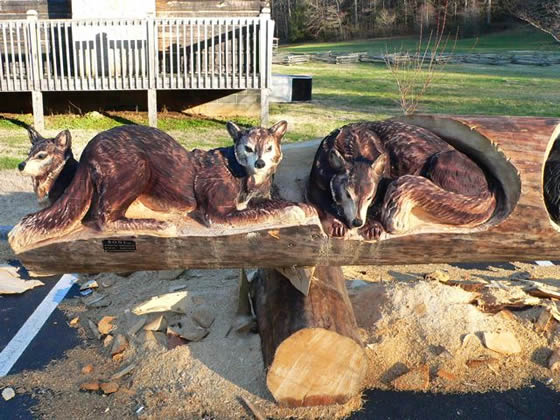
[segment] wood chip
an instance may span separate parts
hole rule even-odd
[[[97,327],[100,334],[105,335],[109,334],[112,331],[116,328],[113,324],[112,326],[112,321],[116,319],[116,317],[110,316],[104,316],[98,323]]]
[[[466,364],[468,368],[474,369],[482,367],[492,366],[497,364],[499,362],[498,359],[492,358],[485,358],[481,359],[473,359],[467,360]]]
[[[127,334],[130,336],[134,336],[144,325],[146,321],[146,318],[144,317],[140,317],[132,326],[128,331]]]
[[[44,283],[38,280],[25,280],[21,279],[17,271],[17,268],[9,265],[2,264],[0,267],[0,294],[20,294],[26,291],[34,288],[40,286],[44,285]]]
[[[547,308],[542,308],[542,310],[535,324],[535,329],[539,332],[543,332],[547,330],[549,324],[553,319],[552,315],[549,309]]]
[[[135,364],[132,364],[120,370],[110,377],[110,380],[113,381],[122,377],[128,374],[129,373],[136,367]]]
[[[171,326],[167,328],[167,334],[177,335],[189,341],[199,341],[208,335],[208,330],[200,327],[188,318],[184,318],[177,324]]]
[[[87,382],[80,385],[80,390],[85,391],[99,391],[100,387],[100,386],[99,382],[95,381],[93,382]]]
[[[84,366],[81,370],[82,373],[87,375],[93,372],[94,368],[92,364],[87,364],[89,365]]]
[[[144,330],[149,331],[164,331],[167,327],[167,323],[166,319],[163,315],[159,315],[149,322],[144,326]]]
[[[208,307],[200,307],[193,311],[192,316],[193,320],[203,328],[209,328],[215,320],[215,317]]]
[[[429,369],[428,365],[422,365],[422,366],[415,368],[393,380],[391,383],[395,389],[405,391],[415,391],[426,390],[429,385]]]
[[[494,333],[486,332],[482,333],[483,338],[483,342],[485,346],[489,349],[497,352],[503,354],[513,354],[521,352],[521,347],[517,339],[511,332]]]
[[[119,385],[117,383],[113,382],[109,382],[105,383],[101,383],[100,386],[101,390],[105,393],[103,394],[111,394],[115,392],[119,389]]]
[[[548,360],[548,367],[554,372],[560,372],[560,347],[557,348],[557,349],[553,351]]]
[[[455,381],[459,378],[456,375],[451,372],[447,370],[441,369],[440,368],[437,372],[437,376],[448,381]]]
[[[560,289],[550,286],[546,286],[540,285],[525,291],[532,296],[543,298],[549,298],[560,299]]]
[[[163,332],[151,331],[147,330],[145,336],[145,344],[147,347],[158,348],[167,348],[168,344],[167,336]]]
[[[137,315],[141,315],[156,312],[161,312],[170,311],[183,314],[187,314],[188,300],[188,291],[183,291],[181,292],[169,293],[153,297],[149,300],[138,305],[132,309],[132,312]]]
[[[184,273],[185,269],[178,269],[176,270],[163,270],[157,271],[156,278],[159,280],[171,280],[175,279]]]
[[[70,320],[69,325],[73,327],[78,325],[80,317],[79,319],[79,317],[75,317]]]
[[[86,282],[80,287],[81,292],[82,290],[98,288],[99,286],[96,280],[90,280]]]
[[[424,279],[430,281],[438,281],[444,283],[448,282],[450,278],[449,274],[445,272],[441,271],[438,270],[424,275]]]
[[[2,396],[5,401],[8,401],[15,397],[15,392],[13,388],[9,387],[5,388],[4,388],[2,392]]]
[[[112,344],[114,337],[110,334],[106,336],[103,342],[103,346],[106,347],[110,346]]]
[[[265,420],[266,418],[260,411],[256,409],[256,408],[249,400],[242,396],[239,396],[239,398],[245,405],[254,417],[257,420]]]
[[[128,342],[125,336],[121,334],[118,334],[114,339],[111,351],[111,356],[115,356],[117,354],[124,352],[128,347]]]
[[[98,330],[97,326],[93,321],[89,320],[88,321],[88,325],[94,336],[94,337],[98,339],[98,340],[101,339],[101,335]]]

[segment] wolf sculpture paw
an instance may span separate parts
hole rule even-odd
[[[329,236],[334,237],[343,237],[345,236],[348,229],[347,228],[343,223],[336,219],[334,219],[331,224],[328,232]]]
[[[359,232],[362,237],[367,240],[378,240],[383,232],[385,232],[383,225],[378,221],[368,221],[363,227],[359,229]]]

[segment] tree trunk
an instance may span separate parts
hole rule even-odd
[[[254,306],[262,342],[262,351],[267,373],[267,387],[280,405],[296,406],[321,405],[345,402],[360,391],[367,370],[367,357],[362,347],[352,307],[347,294],[343,273],[340,267],[317,267],[307,297],[297,291],[283,275],[273,269],[260,269],[251,283]]]

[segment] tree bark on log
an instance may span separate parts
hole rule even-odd
[[[304,296],[279,272],[272,269],[259,269],[252,282],[252,294],[259,332],[261,336],[263,357],[267,369],[267,387],[280,405],[294,406],[322,405],[345,402],[360,391],[367,369],[367,357],[363,349],[352,307],[347,292],[341,267],[317,267],[311,282],[308,296]]]
[[[405,117],[399,119],[431,130],[468,155],[497,178],[503,189],[496,214],[486,223],[474,229],[434,226],[402,235],[389,235],[378,241],[364,241],[356,235],[342,239],[326,237],[316,217],[309,214],[241,228],[184,230],[175,237],[160,237],[143,232],[133,236],[115,233],[97,233],[78,231],[69,236],[39,244],[30,249],[16,251],[18,258],[30,269],[37,272],[93,272],[167,269],[188,267],[201,268],[281,267],[327,265],[409,264],[431,262],[528,261],[547,259],[560,259],[560,229],[550,218],[543,197],[543,169],[552,145],[560,136],[560,119],[529,117],[464,117],[433,115]],[[319,141],[287,145],[275,179],[281,195],[287,200],[304,201],[305,186]],[[104,250],[103,240],[133,240],[134,251],[113,253]]]

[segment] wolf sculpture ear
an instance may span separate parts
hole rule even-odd
[[[331,168],[337,172],[344,172],[345,170],[345,161],[343,157],[335,148],[331,149],[328,155],[328,160],[331,167]]]
[[[234,123],[230,121],[226,123],[226,125],[228,132],[233,139],[235,143],[241,138],[243,134],[243,130],[240,128]]]
[[[286,121],[282,120],[275,124],[270,128],[269,127],[269,131],[279,142],[285,134],[287,130],[288,124]]]
[[[42,139],[42,136],[31,126],[27,126],[27,129],[30,141],[32,145],[36,143],[38,140]]]
[[[388,159],[387,155],[385,154],[381,154],[372,164],[371,166],[373,170],[374,174],[374,176],[378,179],[379,179],[383,176]]]
[[[54,141],[55,141],[56,146],[65,150],[70,148],[71,146],[71,135],[69,131],[70,130],[64,130],[57,135]]]

